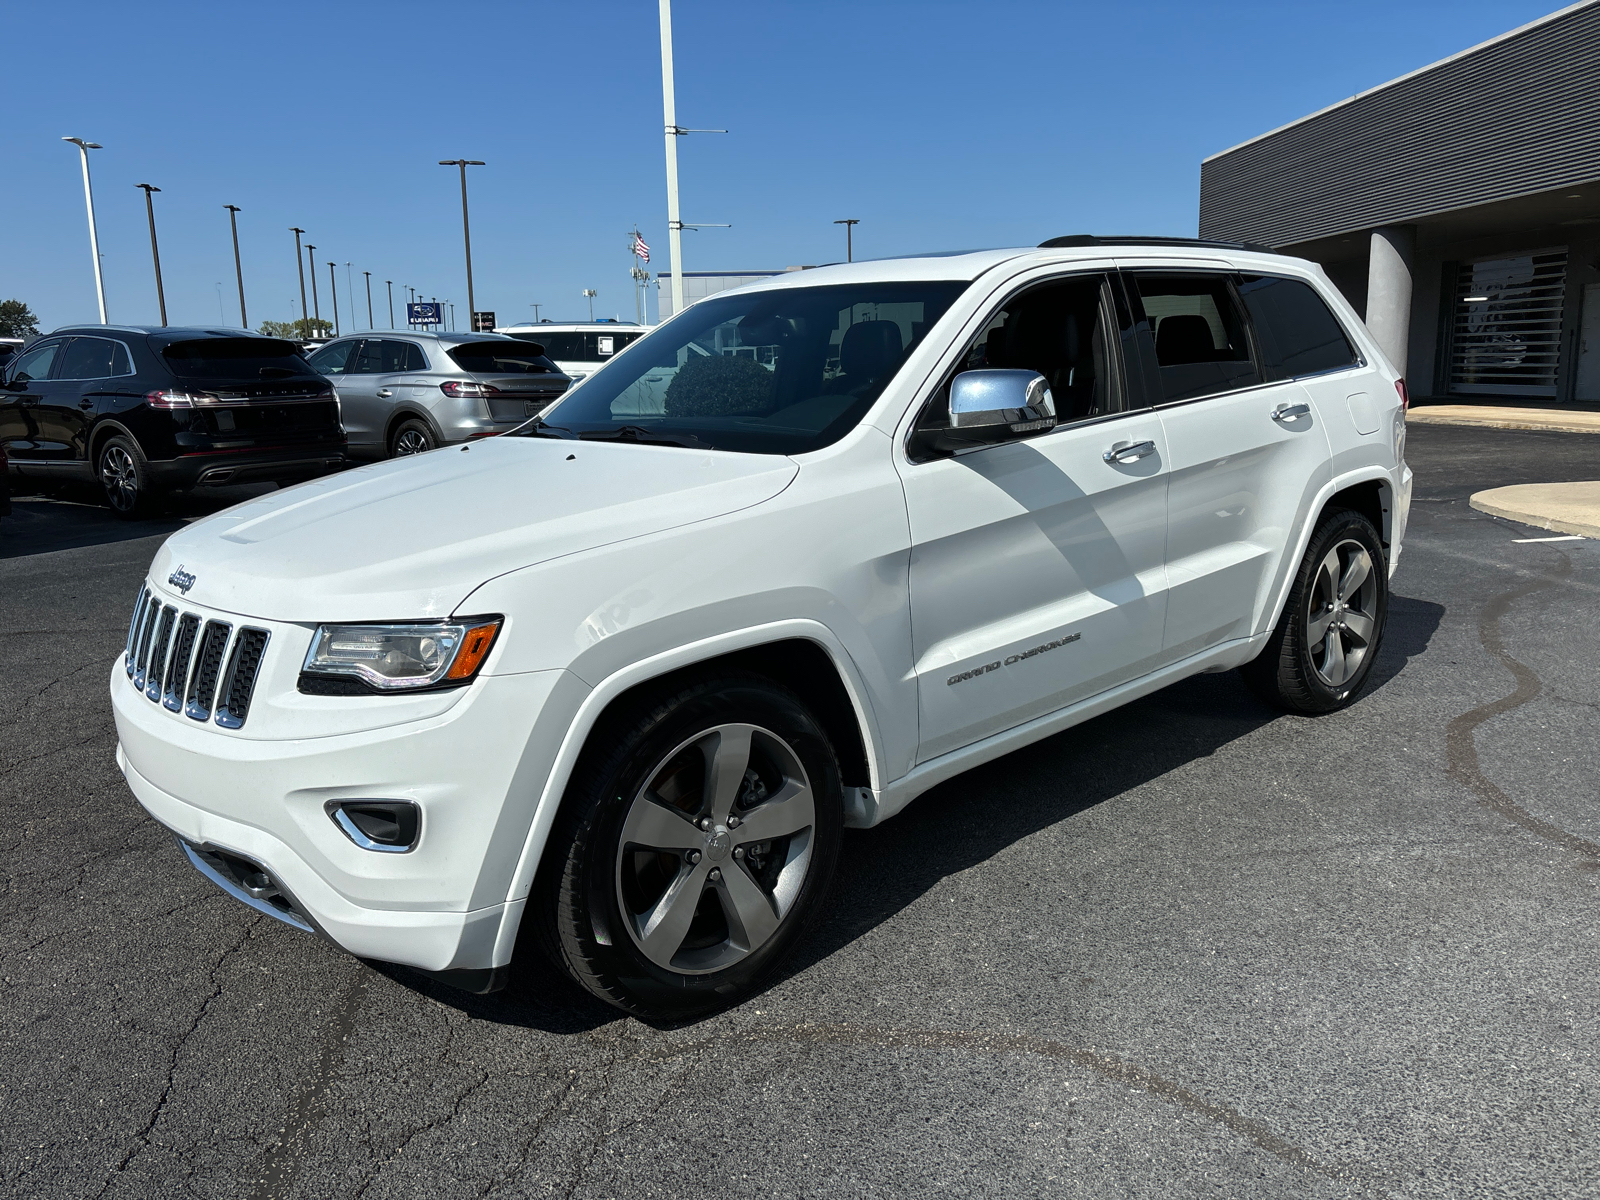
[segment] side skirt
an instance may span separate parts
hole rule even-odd
[[[875,793],[861,787],[854,796],[848,798],[846,826],[859,828],[874,827],[898,813],[917,797],[943,781],[1010,752],[1081,723],[1190,676],[1201,673],[1226,671],[1249,661],[1265,646],[1267,632],[1248,638],[1235,639],[1057,711],[927,761]]]

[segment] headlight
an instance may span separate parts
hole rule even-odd
[[[496,616],[453,621],[355,625],[319,625],[303,666],[301,691],[323,691],[318,687],[306,688],[307,679],[362,686],[382,691],[399,691],[470,683],[488,655],[503,620]]]

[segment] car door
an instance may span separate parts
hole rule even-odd
[[[1167,454],[1161,419],[1137,400],[1130,406],[1122,342],[1131,319],[1112,273],[1093,271],[1046,278],[1021,289],[988,313],[972,342],[919,418],[901,468],[911,527],[910,600],[920,717],[919,762],[957,749],[1145,674],[1159,657],[1167,598],[1164,566]],[[1060,424],[1048,434],[953,455],[931,456],[921,449],[928,430],[948,422],[948,381],[963,370],[985,367],[1036,370],[1050,383]]]
[[[0,415],[0,440],[4,440],[10,461],[20,464],[49,457],[48,442],[41,428],[40,405],[54,396],[49,378],[57,357],[65,343],[65,339],[51,339],[36,344],[15,358],[11,366]]]
[[[372,393],[376,386],[371,376],[359,373],[358,363],[363,339],[349,338],[329,343],[308,357],[308,364],[331,381],[339,399],[341,418],[346,434],[348,446],[352,449],[371,445],[374,440],[372,418],[375,400]]]
[[[70,339],[57,358],[50,385],[51,394],[38,405],[41,436],[53,460],[87,462],[89,430],[104,398],[115,388],[116,378],[133,374],[132,364],[127,349],[112,339],[79,335]]]
[[[1330,478],[1328,438],[1303,389],[1290,379],[1268,382],[1230,271],[1146,268],[1126,272],[1146,378],[1170,456],[1167,533],[1168,604],[1163,642],[1163,662],[1174,662],[1259,630],[1298,532],[1320,487]]]

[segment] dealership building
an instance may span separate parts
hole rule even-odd
[[[1588,0],[1207,158],[1201,167],[1200,237],[1252,241],[1318,262],[1364,317],[1376,338],[1406,375],[1413,397],[1550,404],[1600,401],[1600,0]]]

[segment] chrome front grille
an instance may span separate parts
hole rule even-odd
[[[267,630],[245,626],[235,632],[232,625],[164,604],[147,586],[139,593],[125,648],[125,668],[133,687],[165,708],[200,722],[212,720],[225,729],[238,729],[244,725],[270,636]]]

